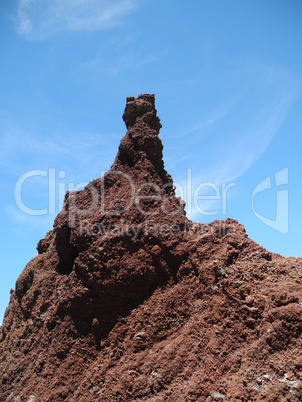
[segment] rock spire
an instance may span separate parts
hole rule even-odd
[[[131,97],[127,97],[125,110],[123,114],[123,119],[128,130],[126,134],[120,143],[119,148],[113,167],[115,169],[120,169],[122,164],[131,167],[146,159],[151,162],[162,181],[167,193],[173,193],[173,183],[171,177],[164,168],[163,155],[162,151],[163,147],[161,140],[158,135],[159,131],[162,126],[158,117],[155,107],[155,98],[153,94],[140,94],[137,98]]]

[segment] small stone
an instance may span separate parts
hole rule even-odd
[[[210,392],[206,401],[206,402],[210,402],[219,400],[223,400],[225,397],[225,395],[218,392]]]
[[[219,289],[220,288],[216,285],[213,285],[209,287],[210,289],[210,293],[212,294],[216,293]]]
[[[145,332],[138,332],[138,333],[134,335],[133,339],[135,340],[139,340],[144,341],[146,339],[146,335]]]
[[[252,305],[254,302],[254,297],[252,296],[247,296],[245,300],[245,302],[248,306],[252,306]]]

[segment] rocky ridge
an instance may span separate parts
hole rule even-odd
[[[302,258],[285,258],[269,252],[248,238],[243,226],[234,220],[216,221],[206,225],[193,223],[186,218],[183,201],[175,196],[172,178],[165,170],[162,155],[163,146],[158,134],[161,126],[155,107],[154,95],[144,94],[136,98],[128,97],[123,117],[128,131],[121,141],[116,158],[111,168],[103,177],[92,181],[81,191],[67,192],[62,210],[55,219],[54,227],[37,245],[38,255],[27,264],[17,281],[6,312],[0,334],[0,399],[4,401],[236,401],[300,401],[302,392],[302,317],[301,292]]]

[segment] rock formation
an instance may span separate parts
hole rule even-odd
[[[38,255],[29,262],[17,280],[6,311],[0,334],[0,401],[7,401],[227,401],[301,401],[302,379],[302,319],[301,292],[302,258],[285,258],[267,251],[248,238],[243,226],[234,220],[216,221],[206,225],[193,223],[186,218],[182,201],[175,196],[172,179],[164,168],[161,140],[158,135],[161,125],[155,109],[154,95],[146,94],[128,98],[123,116],[128,131],[121,141],[116,158],[111,168],[103,177],[92,181],[81,191],[67,192],[62,210],[55,219],[54,227],[37,245]]]

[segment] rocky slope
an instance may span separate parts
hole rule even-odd
[[[184,203],[175,195],[171,176],[165,171],[162,156],[162,144],[158,135],[161,125],[155,108],[153,95],[145,94],[136,98],[128,97],[123,117],[128,130],[121,142],[113,166],[103,177],[93,181],[82,191],[67,193],[62,210],[55,219],[54,228],[37,244],[38,255],[29,262],[16,282],[0,333],[0,401],[201,401],[302,401],[302,317],[301,292],[302,258],[285,258],[267,251],[248,238],[243,226],[231,219],[205,225],[192,223],[185,216]]]

